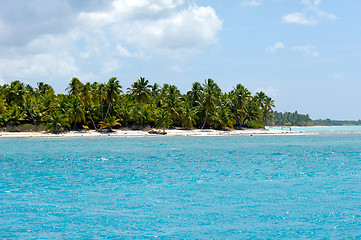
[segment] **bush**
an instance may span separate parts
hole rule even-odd
[[[259,129],[260,128],[264,128],[264,127],[261,123],[253,122],[248,122],[244,125],[246,125],[246,127],[251,128],[255,128]]]

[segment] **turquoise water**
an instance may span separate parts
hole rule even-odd
[[[291,130],[292,131],[311,132],[312,132],[324,134],[345,133],[357,133],[361,134],[361,126],[330,126],[302,127],[293,127],[292,125]],[[266,129],[277,130],[289,130],[289,127],[269,127]]]
[[[282,136],[165,137],[118,138],[96,138],[0,139],[0,238],[27,239],[133,239],[243,239],[306,239],[361,239],[361,134],[320,135]]]

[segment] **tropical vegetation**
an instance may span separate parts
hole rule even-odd
[[[26,130],[25,126],[31,126],[31,130],[37,131],[44,130],[56,133],[69,130],[84,130],[93,129],[99,131],[111,131],[116,128],[130,128],[134,129],[155,128],[178,128],[191,129],[195,128],[210,129],[220,129],[224,130],[245,127],[262,128],[267,125],[272,124],[274,112],[274,100],[261,91],[253,95],[248,89],[241,84],[237,84],[230,92],[223,92],[214,80],[208,78],[203,82],[193,82],[191,90],[182,94],[177,86],[169,84],[160,85],[156,83],[151,84],[145,77],[141,77],[128,88],[124,89],[117,78],[111,78],[106,83],[89,82],[83,83],[78,78],[74,78],[70,81],[65,94],[56,94],[53,88],[48,84],[40,82],[34,87],[16,80],[8,84],[0,85],[0,129],[10,131],[19,131]]]
[[[283,112],[285,113],[274,111],[273,125],[280,126],[310,126],[314,125],[314,123],[312,119],[310,118],[308,114],[301,114],[296,111],[294,113],[288,112]]]

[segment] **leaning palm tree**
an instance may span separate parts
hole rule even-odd
[[[141,128],[143,128],[143,103],[148,100],[152,92],[151,92],[150,88],[153,86],[149,85],[149,81],[144,78],[145,77],[140,77],[137,81],[132,84],[130,89],[129,90],[132,95],[136,97],[137,101],[140,103],[141,123]]]

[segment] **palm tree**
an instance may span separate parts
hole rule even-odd
[[[117,126],[121,126],[120,119],[117,119],[116,116],[111,116],[107,118],[106,122],[101,122],[100,121],[99,126],[105,127],[103,128],[108,128],[108,132],[112,132],[113,131],[113,127]]]
[[[37,84],[37,88],[36,90],[38,94],[43,95],[47,93],[49,93],[54,94],[54,90],[51,86],[47,84],[42,82],[38,82]]]
[[[37,125],[37,124],[30,110],[26,100],[26,95],[30,95],[34,93],[35,93],[32,87],[29,85],[24,86],[24,84],[17,80],[11,83],[9,89],[8,93],[8,97],[10,104],[15,104],[23,109],[26,108],[27,112],[33,121],[35,126]]]
[[[56,97],[53,92],[49,91],[46,92],[45,92],[39,96],[39,105],[40,111],[44,116],[48,114],[51,109],[55,108],[58,103],[59,97],[61,95],[58,95],[58,97]]]
[[[22,106],[24,101],[24,95],[25,93],[24,84],[17,80],[12,82],[11,83],[7,92],[7,103],[8,101],[9,105],[13,105],[15,104],[19,106]]]
[[[261,110],[264,104],[264,102],[267,96],[266,95],[263,91],[259,91],[261,92],[257,92],[254,97],[254,100],[257,105]]]
[[[92,89],[90,83],[87,83],[81,88],[80,93],[81,99],[83,103],[85,106],[86,110],[88,113],[90,117],[92,123],[95,130],[97,130],[97,129],[94,122],[91,112],[89,108],[89,104],[91,104],[92,100]]]
[[[181,122],[182,126],[188,129],[193,129],[195,124],[197,123],[198,118],[197,114],[197,110],[190,105],[191,104],[186,104],[183,108],[181,114]]]
[[[0,94],[0,114],[4,114],[2,113],[6,112],[6,102],[5,98],[3,98]]]
[[[37,96],[33,95],[27,94],[27,96],[24,96],[24,106],[25,106],[29,121],[31,119],[33,122],[37,131],[38,127],[38,122],[39,118],[36,118],[35,115],[40,115],[39,114],[39,113],[37,114],[36,111],[38,104],[39,106]]]
[[[164,106],[170,114],[173,124],[179,118],[179,114],[180,96],[181,96],[180,92],[176,86],[174,85],[168,85],[166,89],[164,91],[164,100],[165,104]]]
[[[237,84],[236,88],[231,92],[231,94],[233,98],[233,102],[236,106],[236,110],[235,113],[238,118],[239,115],[239,121],[240,127],[242,126],[243,122],[243,116],[244,108],[251,96],[251,94],[248,90],[247,88],[240,84]]]
[[[201,128],[203,129],[205,127],[207,120],[208,115],[210,110],[214,109],[215,106],[218,98],[221,92],[217,84],[211,79],[207,79],[203,85],[203,92],[201,101],[205,115],[204,122]]]
[[[273,115],[273,111],[272,107],[275,107],[274,100],[271,98],[267,96],[266,95],[263,106],[261,110],[262,116],[262,123],[265,127],[269,122],[272,123]]]
[[[58,111],[52,111],[47,118],[47,127],[46,125],[47,130],[48,130],[54,133],[59,133],[63,131],[64,129],[64,127],[69,127],[68,120],[68,119],[65,115]]]
[[[77,78],[73,77],[69,84],[69,86],[65,89],[69,91],[67,92],[72,95],[76,95],[76,96],[80,94],[80,89],[83,85],[81,81]]]
[[[181,109],[181,115],[180,113],[181,123],[182,127],[184,127],[188,129],[193,129],[194,125],[196,124],[196,120],[198,120],[197,112],[196,108],[194,108],[188,98],[189,98],[188,95],[183,95],[185,96],[181,97],[183,107]]]
[[[69,102],[69,115],[70,121],[74,124],[74,128],[77,129],[77,123],[82,123],[80,122],[85,121],[85,115],[83,106],[81,103],[81,102],[78,97],[74,96],[68,96],[70,97]]]
[[[163,130],[163,132],[165,132],[165,128],[169,128],[169,126],[172,122],[172,120],[170,118],[170,114],[169,112],[165,110],[162,110],[157,114],[156,119],[156,125],[157,127],[161,127]]]
[[[17,126],[24,120],[24,113],[20,107],[16,105],[12,105],[8,110],[6,118],[8,123],[11,125],[16,127]]]
[[[121,89],[122,87],[119,82],[114,76],[113,78],[109,79],[109,80],[106,86],[106,100],[108,104],[108,106],[106,114],[104,120],[101,122],[105,123],[111,107],[112,103],[114,103],[122,91]],[[100,132],[103,128],[103,124],[100,129]]]
[[[244,125],[246,122],[249,126],[252,122],[255,123],[260,123],[261,121],[261,115],[260,110],[257,103],[254,99],[251,99],[245,107],[244,109],[245,115],[242,125]]]
[[[132,95],[135,96],[137,100],[140,104],[141,122],[141,128],[143,128],[143,103],[148,100],[148,99],[151,94],[151,90],[149,89],[153,86],[149,85],[149,81],[144,78],[145,77],[140,77],[137,81],[132,84],[130,89],[129,90]]]
[[[155,116],[156,112],[156,108],[155,104],[148,104],[143,106],[143,113],[142,111],[144,123],[151,126],[154,126]]]
[[[5,125],[7,121],[6,113],[7,113],[6,99],[1,96],[0,94],[0,125],[1,127]]]
[[[222,106],[218,106],[214,116],[212,118],[214,124],[216,128],[225,129],[228,127],[233,127],[233,125],[235,122],[234,118],[232,118],[230,110],[224,105],[220,105]]]
[[[152,96],[155,97],[160,93],[160,85],[156,83],[152,84],[154,85],[151,85]]]
[[[194,106],[198,105],[199,102],[201,97],[202,90],[202,86],[199,82],[195,82],[192,84],[192,88],[191,91],[190,91],[186,94],[189,95],[192,101],[192,105]]]

